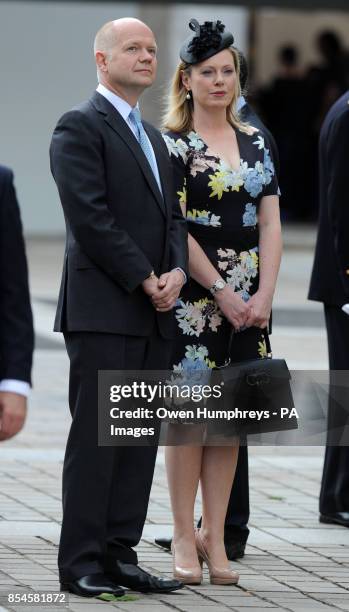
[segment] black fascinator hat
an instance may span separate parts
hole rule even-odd
[[[225,25],[220,21],[211,22],[206,20],[201,26],[196,19],[191,19],[189,26],[194,33],[182,44],[180,51],[180,59],[187,64],[192,65],[203,61],[229,47],[234,43],[234,38],[231,32],[225,30]]]

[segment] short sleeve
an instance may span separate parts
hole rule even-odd
[[[168,132],[163,134],[164,139],[170,156],[173,171],[174,189],[178,201],[182,208],[186,208],[187,197],[186,176],[186,167],[189,147],[188,146],[183,139],[180,134],[172,132]]]
[[[273,195],[280,196],[281,194],[279,187],[278,180],[275,167],[275,162],[273,157],[272,148],[268,137],[264,132],[263,136],[264,140],[264,158],[263,162],[264,170],[265,181],[264,185],[263,196],[269,196]]]

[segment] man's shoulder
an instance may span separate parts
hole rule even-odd
[[[109,105],[109,102],[102,97],[98,92],[93,92],[90,98],[76,104],[71,108],[63,113],[59,119],[58,124],[64,123],[68,121],[86,121],[86,123],[95,122],[100,110],[104,115],[107,113],[108,107],[104,108],[105,104]]]
[[[250,105],[251,104],[247,103],[242,107],[241,111],[241,116],[243,120],[247,122],[252,126],[256,128],[262,132],[267,134],[270,133],[268,129],[261,119]]]
[[[64,118],[82,116],[88,116],[94,113],[95,111],[90,99],[89,99],[76,104],[62,114],[60,119]]]
[[[336,101],[329,111],[326,117],[322,129],[322,133],[326,132],[332,128],[340,128],[343,126],[349,126],[349,91],[348,91]]]
[[[91,102],[91,99],[87,99],[73,106],[70,110],[70,112],[79,112],[84,114],[88,114],[91,112],[93,112],[94,108]]]
[[[349,89],[345,94],[340,97],[334,104],[331,109],[330,112],[331,114],[331,110],[334,114],[348,114],[349,110]]]
[[[13,171],[8,167],[0,164],[0,194],[1,196],[5,187],[8,183],[12,182],[13,178]]]
[[[13,171],[8,167],[4,165],[0,164],[0,180],[12,180],[13,176]]]

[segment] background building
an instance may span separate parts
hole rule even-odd
[[[170,77],[176,64],[179,44],[187,34],[188,22],[193,15],[198,19],[221,19],[234,33],[237,45],[252,59],[253,81],[254,86],[266,83],[276,70],[276,49],[286,40],[295,42],[300,48],[302,65],[317,59],[312,37],[325,26],[332,27],[346,36],[349,31],[349,13],[340,11],[324,12],[317,9],[302,11],[297,8],[285,11],[278,8],[267,9],[259,2],[224,4],[207,3],[185,4],[170,3],[161,4],[126,2],[4,1],[0,1],[0,48],[2,84],[0,126],[1,132],[0,161],[14,169],[26,235],[61,235],[64,231],[64,221],[55,186],[49,170],[48,148],[52,132],[59,116],[75,104],[89,97],[96,85],[96,74],[92,49],[93,38],[97,29],[106,21],[124,16],[138,17],[152,26],[159,44],[159,69],[157,85],[144,95],[142,106],[144,116],[157,125],[161,116],[162,101]],[[315,6],[325,6],[325,0],[319,0]],[[331,6],[341,5],[341,1],[336,2],[328,1]],[[298,7],[297,1],[291,5]]]

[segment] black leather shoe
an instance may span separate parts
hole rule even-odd
[[[110,578],[123,586],[135,591],[144,592],[165,593],[177,590],[183,588],[184,585],[180,582],[176,580],[163,578],[159,578],[150,574],[135,564],[123,562],[118,560],[115,560],[106,564],[105,570]]]
[[[319,522],[323,523],[332,524],[338,524],[342,526],[349,527],[349,512],[334,512],[336,513],[326,514],[320,514],[319,518]]]
[[[165,538],[155,538],[155,543],[164,549],[170,551],[171,549],[172,538],[168,538],[164,537]]]
[[[118,597],[124,596],[125,591],[113,581],[104,574],[92,574],[80,578],[74,581],[68,582],[61,582],[60,589],[62,591],[66,591],[84,597],[97,597],[104,593]]]
[[[229,560],[235,560],[244,557],[246,544],[245,542],[237,541],[226,541],[225,544],[226,553]],[[160,546],[166,550],[170,550],[171,546],[172,538],[156,538],[155,543]]]

